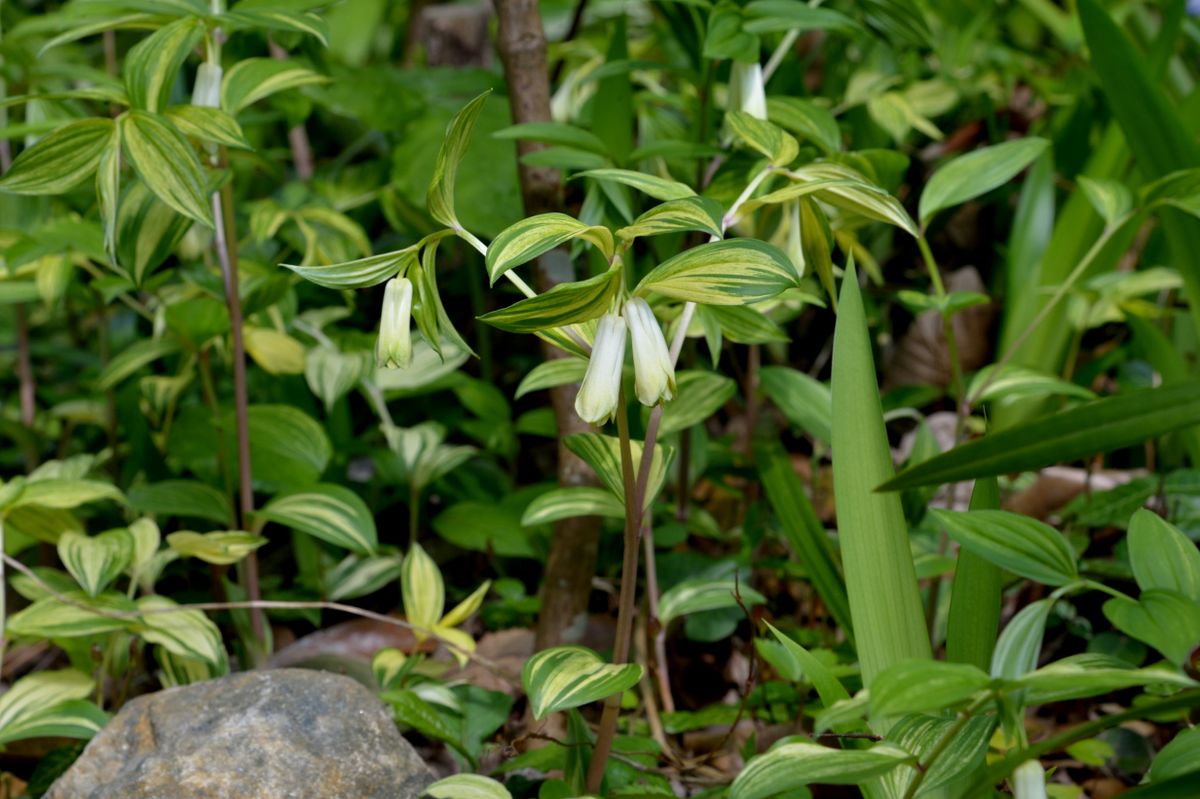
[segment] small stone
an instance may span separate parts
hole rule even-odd
[[[334,674],[300,669],[279,669],[241,673],[143,696],[129,702],[90,743],[80,757],[46,794],[46,799],[372,799],[417,799],[434,777],[410,745],[402,738],[388,713],[372,693],[354,680]]]

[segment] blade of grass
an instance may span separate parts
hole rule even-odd
[[[974,665],[987,672],[990,666],[999,625],[1001,602],[1001,570],[977,554],[960,548],[955,573],[949,611],[946,645],[946,660]],[[970,504],[971,510],[1000,509],[1000,498],[997,480],[992,477],[979,479],[975,485]]]

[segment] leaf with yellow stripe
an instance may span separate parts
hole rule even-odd
[[[373,286],[390,279],[400,272],[408,262],[416,262],[418,244],[399,250],[372,256],[352,261],[325,265],[302,265],[280,264],[307,280],[323,287],[335,289],[359,289]]]
[[[559,284],[544,293],[517,302],[510,306],[482,315],[479,319],[501,329],[513,332],[531,332],[583,322],[597,318],[609,311],[622,285],[622,268],[615,265],[606,272],[586,280]]]
[[[127,529],[116,529],[91,537],[72,531],[65,532],[59,539],[57,546],[59,557],[65,567],[89,596],[95,597],[123,572],[133,558],[134,540]]]
[[[214,565],[229,565],[236,563],[267,542],[267,538],[240,531],[216,531],[203,534],[191,531],[180,531],[167,535],[167,543],[170,549],[185,557],[194,557]]]
[[[329,46],[329,32],[328,25],[322,17],[310,11],[296,10],[278,6],[246,8],[244,2],[235,9],[226,13],[223,18],[236,22],[239,27],[297,32],[312,36],[325,46]]]
[[[706,233],[718,238],[722,237],[722,223],[723,209],[719,203],[707,197],[693,196],[665,202],[648,210],[636,219],[632,224],[617,231],[618,238],[624,239],[678,232],[695,231]]]
[[[0,697],[0,745],[6,745],[15,741],[38,737],[90,738],[102,728],[107,721],[107,715],[92,703],[84,700],[94,691],[94,681],[82,672],[72,669],[36,672],[21,678]]]
[[[422,638],[436,627],[441,619],[444,607],[444,583],[441,573],[436,564],[419,544],[414,543],[404,559],[402,566],[402,599],[407,621],[416,628],[418,639]]]
[[[221,91],[221,106],[228,113],[235,116],[242,110],[256,102],[278,92],[310,85],[327,82],[328,78],[289,61],[263,57],[241,60],[224,75]]]
[[[577,173],[574,177],[588,177],[596,180],[609,181],[628,186],[662,202],[680,199],[695,195],[694,190],[680,182],[636,171],[613,168],[596,168]]]
[[[624,494],[619,441],[616,437],[593,433],[579,433],[567,437],[564,442],[568,449],[590,465],[606,487],[623,503]],[[647,507],[658,492],[665,480],[674,452],[670,447],[656,445],[651,461],[645,500]],[[642,441],[631,441],[631,449],[634,466],[635,478],[640,467],[643,445]]]
[[[90,636],[127,629],[133,623],[133,618],[122,618],[120,614],[128,614],[136,610],[134,603],[121,594],[108,592],[93,598],[82,592],[71,592],[64,595],[70,604],[54,596],[48,596],[35,602],[10,618],[7,625],[8,634],[18,637],[45,638],[64,638]]]
[[[89,119],[69,123],[53,131],[25,150],[14,160],[10,168],[0,181],[0,190],[11,193],[30,195],[60,194],[71,189],[95,171],[106,148],[112,140],[114,125],[110,119]]]
[[[165,115],[184,135],[200,140],[238,149],[252,149],[240,126],[234,118],[220,109],[189,104],[174,106],[167,109]]]
[[[600,516],[609,518],[622,519],[625,513],[623,504],[607,490],[588,486],[570,486],[553,489],[535,498],[527,507],[521,519],[522,526],[532,526],[554,522],[562,519],[583,516]]]
[[[868,749],[837,749],[808,742],[795,742],[777,745],[767,752],[752,759],[734,781],[729,792],[729,799],[764,799],[812,784],[860,785],[913,760],[913,756],[903,749],[887,744],[878,745]]]
[[[124,68],[126,87],[132,107],[157,113],[164,105],[180,68],[190,51],[199,41],[204,31],[204,22],[196,16],[187,16],[167,24],[132,48],[126,58]]]
[[[462,773],[450,776],[437,781],[424,790],[424,795],[433,799],[512,799],[511,793],[500,783],[486,776]]]
[[[334,484],[319,484],[309,488],[276,497],[257,513],[258,517],[284,525],[364,555],[371,555],[378,545],[376,525],[373,516],[361,498],[350,489]]]
[[[533,216],[517,222],[499,233],[487,248],[486,263],[489,276],[492,284],[506,272],[574,239],[581,238],[599,248],[607,260],[613,254],[613,241],[611,233],[606,227],[588,225],[562,213],[547,213]]]
[[[738,137],[750,147],[758,151],[776,166],[784,166],[794,160],[799,152],[799,145],[796,139],[780,127],[768,121],[760,119],[742,111],[731,111],[726,116],[729,126]]]
[[[676,299],[710,305],[742,305],[771,298],[797,283],[796,273],[789,259],[783,252],[768,244],[754,239],[732,239],[702,245],[685,251],[665,261],[642,278],[634,293],[641,296],[651,292]]]
[[[436,221],[455,229],[460,229],[454,207],[455,183],[459,165],[465,153],[471,133],[483,104],[490,94],[489,89],[472,100],[452,118],[447,128],[446,135],[437,155],[433,173],[427,195],[427,207],[430,214]]]
[[[136,172],[155,195],[175,211],[212,228],[212,213],[208,202],[207,179],[195,151],[181,133],[162,116],[132,110],[119,118],[120,131],[124,150]]]
[[[133,630],[148,642],[161,646],[174,655],[203,661],[219,671],[227,670],[227,656],[219,630],[213,622],[199,610],[183,610],[175,601],[160,595],[151,595],[138,599],[137,608],[143,614]]]
[[[577,707],[600,700],[632,688],[642,679],[643,668],[636,664],[615,665],[607,663],[595,652],[582,646],[562,646],[538,652],[525,663],[521,677],[535,719],[540,719],[553,712]]]

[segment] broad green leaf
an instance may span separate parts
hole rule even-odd
[[[1063,535],[1045,523],[1020,514],[998,510],[979,510],[960,512],[931,509],[933,516],[960,545],[1005,569],[1031,580],[1045,584],[1059,586],[1075,581],[1078,577],[1074,553]]]
[[[479,316],[479,320],[511,332],[534,332],[584,322],[598,318],[609,311],[622,286],[623,268],[617,264],[605,272],[584,280],[556,285],[548,291],[517,302],[507,307]]]
[[[1193,688],[1197,682],[1180,673],[1160,668],[1134,668],[1127,662],[1115,657],[1095,654],[1081,654],[1062,659],[1023,676],[1014,683],[1025,691],[1023,698],[1026,704],[1035,705],[1096,696],[1136,686],[1159,684]]]
[[[304,412],[291,405],[250,405],[248,416],[252,471],[255,481],[283,488],[300,487],[316,482],[327,466],[332,455],[332,446],[323,427]],[[231,413],[223,427],[231,440],[235,427]]]
[[[994,650],[990,672],[993,677],[1016,679],[1035,669],[1040,651],[1046,623],[1054,604],[1052,599],[1043,599],[1024,606],[1009,622],[1000,635]]]
[[[406,265],[416,260],[419,244],[404,249],[347,262],[323,265],[302,265],[280,264],[313,283],[332,289],[358,289],[371,287],[388,280],[397,275]]]
[[[131,489],[128,496],[129,504],[141,512],[160,516],[204,519],[227,525],[233,525],[233,511],[228,498],[223,492],[207,484],[193,480],[169,480],[156,483],[139,485]]]
[[[158,198],[181,214],[209,227],[213,224],[207,189],[207,178],[194,150],[180,132],[162,116],[131,110],[118,119],[123,149],[138,175]]]
[[[980,149],[957,157],[940,167],[933,175],[922,192],[919,205],[919,217],[923,227],[939,211],[959,204],[982,195],[1008,182],[1040,156],[1050,144],[1048,140],[1036,137],[1028,137]]]
[[[901,718],[888,733],[886,742],[913,754],[918,761],[926,763],[934,751],[941,752],[926,773],[915,796],[927,796],[968,775],[984,765],[990,741],[999,720],[993,715],[975,715],[960,725],[956,719],[929,715],[912,715]],[[887,796],[904,797],[918,773],[914,767],[896,769],[883,777],[879,784]],[[943,791],[940,795],[956,795],[951,791]]]
[[[329,46],[329,30],[326,21],[319,15],[311,11],[287,8],[281,5],[273,5],[262,7],[247,7],[247,3],[241,3],[234,9],[223,15],[225,19],[232,20],[248,28],[296,32],[312,36],[325,46]]]
[[[198,610],[181,610],[176,602],[164,596],[154,595],[140,598],[136,606],[142,615],[133,631],[149,642],[163,647],[173,654],[202,661],[221,671],[227,670],[227,658],[220,632],[214,623]]]
[[[592,152],[604,156],[608,155],[607,146],[595,134],[583,128],[560,122],[529,122],[506,127],[492,134],[493,138],[517,140],[537,141],[553,145],[568,146]]]
[[[253,149],[245,137],[240,126],[234,118],[220,109],[187,104],[174,106],[167,109],[165,115],[178,130],[185,135],[203,141],[238,149]]]
[[[841,134],[835,117],[826,109],[807,100],[794,97],[769,97],[767,101],[768,116],[769,120],[814,144],[826,153],[835,152],[842,148]]]
[[[585,486],[573,486],[556,488],[539,496],[528,505],[521,519],[521,523],[526,526],[534,526],[558,521],[562,519],[580,516],[601,516],[609,518],[623,519],[625,514],[624,506],[612,493],[604,489]]]
[[[333,406],[356,386],[368,372],[371,366],[370,357],[365,353],[344,353],[330,347],[318,346],[307,350],[304,372],[306,380],[313,393],[323,401],[327,413],[332,410]]]
[[[695,195],[694,191],[683,183],[636,171],[611,168],[599,168],[579,172],[572,178],[587,177],[600,181],[610,181],[633,188],[655,199],[662,201],[676,200]]]
[[[489,276],[492,284],[504,273],[576,238],[582,238],[600,249],[606,259],[611,257],[613,252],[612,236],[608,229],[601,226],[590,226],[564,214],[558,213],[545,213],[526,218],[507,228],[497,235],[487,248],[486,261]]]
[[[617,231],[618,238],[627,240],[639,237],[689,231],[699,231],[720,239],[723,235],[722,220],[723,210],[720,204],[710,198],[695,196],[668,201],[650,209],[638,217],[632,224]]]
[[[276,496],[264,507],[256,513],[257,517],[287,526],[363,555],[372,555],[378,544],[376,526],[372,514],[361,498],[350,489],[334,484],[319,484],[303,490]]]
[[[400,689],[385,692],[379,697],[391,707],[395,721],[404,726],[412,728],[427,738],[444,742],[457,749],[464,752],[458,731],[450,722],[447,716],[412,690]]]
[[[688,614],[711,610],[739,607],[738,597],[741,601],[741,606],[750,607],[766,603],[766,599],[762,594],[734,580],[718,580],[694,579],[681,582],[664,592],[659,601],[658,620],[665,627],[674,620]]]
[[[437,781],[424,790],[424,795],[433,799],[512,799],[511,793],[500,783],[490,778],[474,774],[456,774]]]
[[[133,558],[133,539],[128,530],[118,529],[105,532],[91,537],[70,531],[64,533],[59,539],[57,546],[59,557],[65,567],[89,596],[96,597],[118,576],[127,568]]]
[[[81,700],[93,694],[94,682],[90,677],[74,669],[53,671],[40,671],[25,676],[15,682],[0,698],[0,746],[20,740],[37,737],[62,737],[88,739],[99,731],[107,721],[107,715],[91,703]]]
[[[1194,425],[1200,416],[1200,383],[1191,381],[1154,388],[1128,392],[1098,400],[1036,421],[1022,424],[991,434],[911,467],[880,486],[879,490],[890,491],[946,483],[1036,469],[1126,447]]]
[[[785,343],[791,340],[781,327],[756,308],[749,306],[707,306],[702,310],[715,321],[724,337],[735,343],[750,344]]]
[[[706,420],[737,394],[737,385],[734,380],[718,373],[700,370],[687,370],[676,373],[677,389],[675,399],[666,404],[660,423],[660,435],[665,436],[694,426]]]
[[[443,142],[438,152],[427,195],[427,210],[436,221],[455,229],[460,227],[456,216],[454,199],[457,171],[467,147],[471,133],[482,106],[490,94],[490,90],[476,97],[454,116],[448,125]]]
[[[34,505],[54,509],[70,509],[89,503],[104,500],[123,501],[124,497],[118,488],[109,483],[86,479],[50,478],[28,481],[24,490],[11,506],[10,510],[29,505]]]
[[[55,738],[90,739],[99,732],[109,721],[109,715],[90,701],[82,700],[70,700],[49,707],[45,707],[0,729],[0,746],[21,740],[37,738]]]
[[[1104,220],[1107,225],[1114,225],[1129,212],[1133,205],[1133,196],[1129,189],[1119,181],[1107,179],[1094,179],[1081,174],[1077,179],[1078,185],[1097,212]]]
[[[224,75],[221,91],[221,106],[227,113],[236,117],[238,113],[250,105],[277,92],[309,85],[326,82],[327,78],[292,62],[263,57],[241,60]]]
[[[624,488],[621,465],[620,445],[618,438],[595,433],[581,433],[568,436],[564,441],[568,449],[588,463],[607,488],[623,503],[624,499]],[[658,494],[666,477],[674,452],[671,448],[657,444],[651,460],[645,500],[647,508]],[[635,479],[639,471],[643,448],[642,441],[631,441],[631,448]]]
[[[1003,574],[1000,568],[981,556],[965,548],[960,548],[957,555],[946,632],[946,659],[951,662],[970,663],[984,670],[990,669],[998,631],[1002,600]],[[995,510],[1000,508],[999,486],[996,478],[983,478],[975,482],[969,505],[970,510]]]
[[[97,389],[109,390],[143,367],[161,358],[179,351],[179,344],[175,339],[168,337],[161,338],[145,338],[139,339],[113,357],[102,372],[97,382]]]
[[[64,193],[75,186],[96,170],[114,134],[114,123],[108,119],[87,119],[66,124],[45,136],[32,146],[21,152],[0,180],[0,191],[18,194],[36,195]]]
[[[231,530],[202,533],[183,531],[172,533],[167,536],[167,544],[170,549],[185,557],[194,557],[211,564],[220,565],[230,565],[238,562],[267,542],[263,537],[244,532]]]
[[[811,683],[827,708],[840,701],[848,700],[850,695],[825,664],[794,640],[777,629],[768,622],[764,622],[781,645],[796,662],[806,681]]]
[[[419,638],[435,627],[441,620],[444,608],[444,585],[442,575],[437,565],[419,544],[414,543],[404,559],[402,567],[402,588],[403,604],[406,618],[416,629]]]
[[[1200,728],[1193,727],[1180,732],[1159,751],[1150,766],[1149,777],[1153,782],[1161,782],[1195,772],[1200,761]]]
[[[1129,559],[1139,588],[1143,591],[1158,589],[1175,591],[1200,603],[1200,551],[1194,543],[1175,527],[1150,510],[1142,508],[1133,515],[1128,530]]]
[[[988,687],[991,681],[988,674],[972,665],[934,661],[906,661],[889,666],[875,678],[870,691],[870,705],[873,716],[884,717],[927,712],[956,707]]]
[[[563,357],[546,361],[535,367],[523,378],[515,393],[514,398],[518,399],[531,392],[580,382],[586,372],[587,361],[581,358]]]
[[[765,395],[772,400],[790,423],[819,441],[827,445],[831,442],[833,413],[832,394],[828,386],[804,373],[789,367],[770,366],[761,368],[759,375],[760,387]]]
[[[759,119],[745,112],[736,110],[727,113],[726,119],[734,133],[746,144],[763,155],[775,166],[785,166],[795,159],[799,152],[799,145],[795,138],[778,126],[768,121]]]
[[[53,596],[39,600],[9,618],[6,631],[13,636],[37,638],[64,638],[88,636],[123,630],[131,625],[133,618],[115,617],[111,614],[129,614],[136,610],[134,603],[123,595],[113,592],[108,592],[93,598],[78,590],[64,595],[73,604],[68,604]]]
[[[1094,393],[1083,387],[1031,368],[1013,364],[1006,364],[998,370],[994,364],[983,368],[969,381],[967,395],[979,402],[996,401],[1005,402],[1020,399],[1048,396],[1065,396],[1088,400],[1096,399]]]
[[[686,250],[662,263],[643,277],[634,292],[638,297],[653,292],[676,299],[711,305],[739,305],[771,298],[796,284],[796,274],[786,255],[773,246],[754,239],[733,239],[705,244]]]
[[[844,276],[834,337],[832,368],[832,402],[838,413],[833,416],[834,490],[838,500],[838,527],[843,566],[858,653],[867,688],[884,668],[907,659],[931,659],[930,644],[909,542],[909,533],[899,496],[875,493],[875,485],[893,475],[893,464],[880,402],[872,347],[856,273],[851,264]]]
[[[264,370],[273,375],[284,375],[299,374],[304,371],[306,351],[304,346],[298,340],[287,334],[274,329],[246,325],[243,329],[246,353]]]
[[[534,718],[539,720],[556,711],[579,707],[630,689],[642,679],[643,668],[636,664],[615,665],[607,663],[591,650],[580,646],[561,646],[538,652],[528,660],[522,670],[521,681],[527,695]]]
[[[1174,591],[1155,589],[1142,592],[1138,601],[1121,598],[1110,599],[1103,606],[1103,613],[1115,627],[1131,637],[1151,645],[1174,663],[1183,665],[1200,642],[1200,603]]]
[[[744,13],[746,19],[742,29],[751,33],[766,33],[796,31],[826,30],[852,33],[859,30],[859,26],[850,18],[836,11],[789,0],[753,0],[745,6]]]
[[[764,799],[811,784],[859,785],[866,781],[880,776],[912,760],[912,756],[903,750],[887,744],[880,744],[866,750],[835,749],[808,742],[779,744],[767,752],[752,759],[737,777],[730,788],[729,799]]]
[[[398,583],[402,573],[402,558],[395,556],[373,556],[364,558],[350,554],[325,575],[325,583],[330,601],[338,601],[366,596],[388,585]]]
[[[132,107],[153,113],[159,112],[165,104],[178,71],[191,50],[199,41],[205,30],[204,21],[195,16],[187,16],[169,23],[141,41],[130,50],[125,60],[124,69],[126,86]]]
[[[792,190],[801,196],[810,194],[828,205],[856,214],[868,219],[896,226],[914,236],[918,235],[917,227],[899,201],[880,187],[872,183],[859,172],[842,164],[831,162],[817,162],[788,172],[791,178],[800,182],[800,187]],[[790,198],[781,194],[784,190],[772,194],[783,199]],[[749,202],[743,207],[750,208]]]

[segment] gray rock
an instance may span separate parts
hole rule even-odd
[[[242,673],[140,697],[128,703],[87,747],[79,759],[46,794],[47,799],[373,799],[417,799],[434,777],[404,738],[376,697],[359,683],[338,675],[300,669],[280,669]]]

